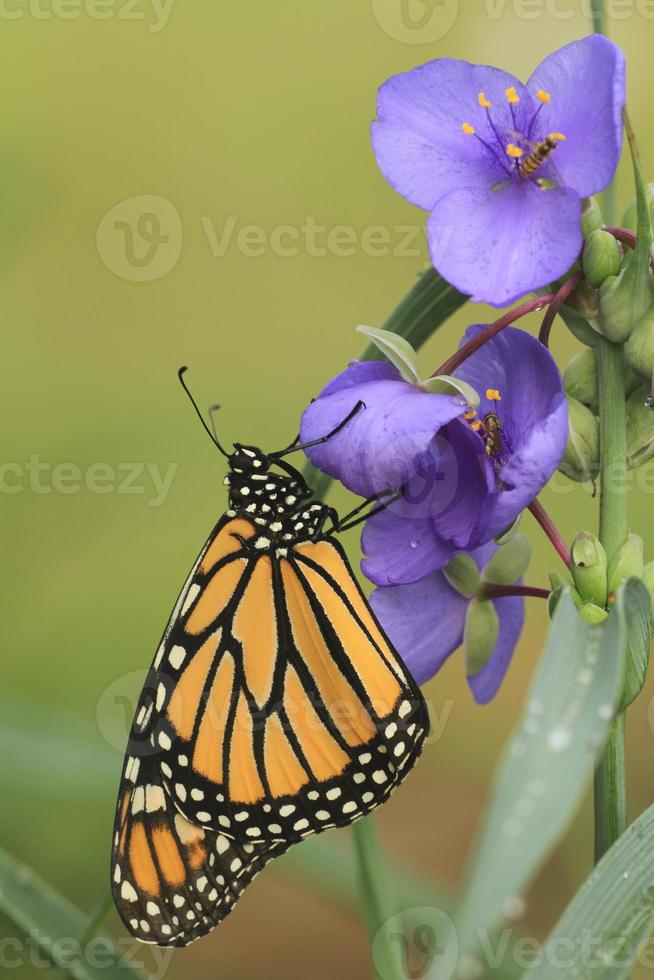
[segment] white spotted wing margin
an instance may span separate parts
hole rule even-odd
[[[239,843],[221,834],[200,828],[188,822],[176,808],[161,777],[156,755],[140,757],[128,756],[125,764],[115,824],[111,861],[111,883],[114,900],[121,919],[131,934],[142,942],[167,947],[186,946],[210,931],[231,912],[244,890],[271,859],[283,853],[289,845],[280,842],[272,844]]]

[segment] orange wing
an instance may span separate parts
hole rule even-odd
[[[178,810],[192,823],[249,842],[293,841],[327,828],[349,824],[382,802],[418,757],[429,724],[422,696],[383,633],[354,578],[340,545],[331,537],[257,555],[251,544],[257,529],[248,521],[238,517],[221,524],[193,571],[154,664],[152,687],[154,709],[144,731],[160,751],[160,768]]]
[[[155,755],[127,756],[115,824],[111,871],[113,896],[120,915],[129,931],[141,941],[162,946],[184,946],[208,932],[230,912],[245,888],[268,861],[286,850],[288,845],[239,843],[221,834],[205,830],[188,822],[172,804]]]

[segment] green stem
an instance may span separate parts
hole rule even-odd
[[[601,204],[603,216],[607,224],[611,224],[615,223],[617,202],[617,181],[615,176],[613,180],[601,195]],[[603,0],[591,0],[592,20],[593,32],[607,36],[607,32],[605,28],[605,19],[604,4]]]
[[[379,974],[386,980],[406,980],[401,958],[402,947],[388,930],[389,922],[399,913],[394,894],[387,877],[382,852],[376,827],[371,816],[356,822],[352,827],[352,832],[356,851],[361,894],[371,950],[375,943],[375,959]]]
[[[604,34],[604,17],[603,0],[592,0],[591,7],[592,7],[593,33]]]
[[[598,362],[600,435],[600,538],[609,559],[625,539],[628,529],[626,487],[627,470],[626,455],[626,421],[623,355],[621,347],[604,340],[598,344],[597,352]],[[594,791],[595,811],[595,860],[599,860],[626,828],[625,758],[624,753],[624,713],[616,718],[609,735],[603,756],[596,770]]]

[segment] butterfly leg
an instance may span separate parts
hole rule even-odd
[[[401,498],[404,490],[400,489],[389,491],[385,491],[365,500],[353,510],[342,518],[338,518],[333,522],[332,532],[342,532],[348,530],[365,521],[369,518],[382,511]],[[372,504],[375,505],[365,513],[360,513]]]

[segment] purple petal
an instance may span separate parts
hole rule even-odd
[[[410,585],[391,586],[374,590],[370,598],[370,602],[385,631],[418,684],[422,684],[431,678],[462,642],[467,600],[450,587],[442,573],[434,573]]]
[[[421,461],[420,472],[405,485],[402,498],[366,522],[362,538],[362,548],[366,556],[362,564],[363,573],[377,585],[391,585],[412,582],[441,567],[457,551],[467,546],[473,533],[483,520],[495,482],[494,474],[479,437],[460,421],[454,421],[441,429]]]
[[[303,443],[326,435],[345,419],[359,400],[366,404],[340,432],[321,445],[307,450],[307,455],[317,467],[339,480],[353,492],[365,497],[403,486],[415,473],[435,433],[445,424],[460,415],[464,410],[459,397],[430,394],[404,381],[392,366],[375,362],[355,363],[330,382],[316,400],[308,406],[302,416],[300,434]]]
[[[622,141],[622,111],[625,101],[625,60],[621,49],[604,37],[593,35],[582,40],[570,43],[545,59],[534,72],[528,83],[528,88],[535,95],[539,88],[550,93],[551,101],[542,105],[531,131],[531,138],[538,140],[553,132],[562,132],[567,138],[557,146],[553,159],[556,170],[567,187],[574,188],[582,198],[603,190],[612,180],[620,156]]]
[[[483,523],[484,538],[497,535],[510,525],[522,511],[531,503],[553,475],[563,455],[567,439],[568,425],[568,410],[566,398],[563,394],[553,400],[551,413],[540,426],[533,429],[520,448],[513,453],[498,474],[499,481],[508,487],[495,496]]]
[[[452,541],[448,542],[438,537],[430,517],[412,518],[397,513],[390,507],[369,519],[364,526],[361,545],[364,556],[361,565],[364,575],[376,585],[387,586],[415,582],[443,566],[459,548]]]
[[[372,143],[379,167],[391,186],[409,201],[430,211],[438,199],[450,191],[463,187],[488,187],[507,176],[510,166],[497,143],[497,134],[526,127],[538,104],[533,102],[529,92],[513,76],[496,68],[474,65],[464,61],[442,58],[390,78],[380,89],[378,96],[378,119],[372,124]],[[504,91],[514,86],[520,98],[512,113]],[[479,104],[478,96],[481,91],[492,104],[492,127],[488,112]],[[467,122],[474,128],[476,135],[467,135],[461,128]]]
[[[563,455],[568,435],[567,406],[560,372],[548,350],[537,340],[518,328],[507,328],[467,359],[456,372],[457,376],[473,386],[482,396],[479,413],[482,417],[489,411],[496,413],[502,422],[502,438],[505,443],[507,459],[498,474],[499,490],[480,522],[473,539],[478,535],[486,538],[497,534],[507,527],[538,494],[554,473]],[[475,337],[484,327],[474,325],[465,332],[463,344]],[[501,396],[500,402],[486,399],[486,392],[488,388],[497,390]]]
[[[475,301],[483,301],[495,306],[509,304],[526,293],[545,286],[565,274],[579,254],[582,244],[580,220],[581,200],[576,192],[559,187],[542,190],[535,182],[528,180],[513,180],[498,189],[477,187],[453,190],[437,202],[428,220],[427,231],[432,261],[438,272],[461,292],[470,294]]]
[[[510,663],[524,624],[524,599],[519,595],[492,600],[499,618],[499,634],[496,646],[489,660],[477,674],[468,677],[468,683],[476,701],[481,704],[489,702],[498,691]]]

